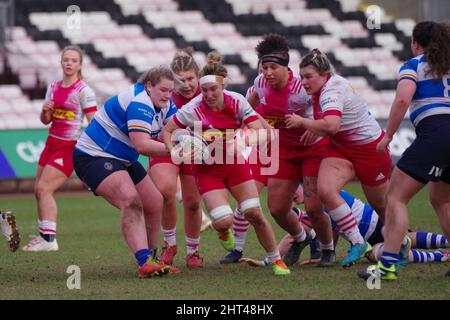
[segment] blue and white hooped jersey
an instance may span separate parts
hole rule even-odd
[[[115,96],[107,100],[104,105],[95,115],[92,121],[81,136],[75,147],[78,150],[93,156],[114,158],[125,161],[133,162],[137,160],[139,155],[133,146],[129,137],[129,132],[144,132],[149,134],[152,139],[159,138],[163,127],[170,117],[178,111],[176,107],[170,99],[166,107],[162,109],[155,108],[150,98],[144,89],[144,85],[136,83],[126,90]]]
[[[367,241],[375,230],[378,222],[379,216],[370,205],[366,204],[352,195],[342,190],[340,193],[340,195],[346,202],[351,209],[354,216],[358,224],[358,227],[362,237]],[[346,239],[345,234],[340,231],[340,236]],[[332,221],[333,228],[337,229],[337,225]]]
[[[450,70],[445,76],[440,79],[433,78],[431,74],[427,73],[429,66],[425,56],[421,55],[407,61],[400,69],[399,76],[399,81],[408,79],[415,82],[417,87],[410,106],[410,118],[415,127],[423,119],[428,116],[444,114],[450,114]]]

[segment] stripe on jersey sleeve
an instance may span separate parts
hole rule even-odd
[[[333,116],[343,117],[342,116],[342,112],[339,110],[328,110],[323,113],[323,117],[332,115]]]
[[[418,59],[412,59],[408,61],[400,68],[399,73],[399,81],[405,79],[417,82],[418,80],[417,72],[419,61]]]
[[[150,134],[151,134],[151,128],[150,123],[147,122],[142,120],[134,119],[132,119],[127,122],[128,130],[128,132],[144,132]]]

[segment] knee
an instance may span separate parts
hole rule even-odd
[[[165,186],[160,189],[160,190],[162,197],[163,195],[164,202],[175,202],[176,200],[176,195],[175,197],[176,191],[176,187],[169,186]]]
[[[129,209],[134,212],[143,212],[143,206],[142,202],[137,193],[133,194],[125,195],[121,202],[121,209]]]
[[[262,225],[264,222],[264,218],[263,216],[260,208],[255,208],[247,210],[244,214],[245,218],[254,226],[255,225]]]
[[[34,193],[37,200],[40,200],[42,197],[43,196],[47,194],[51,194],[52,192],[52,191],[46,183],[42,182],[38,182],[35,186],[34,189]]]
[[[444,206],[450,206],[450,199],[443,197],[441,197],[431,194],[430,193],[429,198],[430,202],[433,207],[435,210],[435,211],[439,213],[440,210],[438,210]]]
[[[310,215],[311,219],[317,219],[322,218],[324,210],[322,203],[317,197],[315,200],[311,199],[311,201],[309,201],[305,202],[305,210],[309,217]]]
[[[227,229],[232,222],[233,211],[229,205],[223,205],[217,207],[213,209],[209,212],[211,216],[214,226],[218,231],[222,231]]]
[[[333,188],[332,189],[329,185],[323,184],[319,184],[321,185],[318,185],[317,193],[318,197],[322,203],[327,206],[327,204],[331,204],[331,203],[335,202],[334,199],[338,198],[339,192]]]
[[[271,214],[275,219],[280,218],[289,214],[291,208],[290,205],[288,206],[283,202],[284,203],[276,202],[272,202],[268,204],[268,207]]]
[[[388,193],[385,197],[385,202],[387,206],[395,206],[399,204],[407,205],[407,199],[403,200],[395,194],[391,193]],[[372,203],[371,205],[373,206]]]
[[[200,208],[200,200],[195,197],[191,197],[187,196],[189,197],[183,198],[183,204],[186,211],[190,213],[194,213],[198,211]]]

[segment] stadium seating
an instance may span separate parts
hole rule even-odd
[[[15,20],[16,25],[8,31],[7,55],[0,62],[2,73],[0,80],[0,129],[42,127],[38,120],[38,115],[48,83],[60,76],[60,49],[69,44],[78,44],[86,53],[83,68],[85,79],[96,92],[100,104],[136,80],[140,73],[152,66],[169,63],[175,52],[182,47],[191,46],[196,50],[195,57],[200,65],[204,64],[207,52],[214,49],[223,55],[229,71],[229,89],[245,93],[255,77],[257,60],[254,48],[265,32],[276,32],[287,36],[292,50],[290,65],[297,72],[300,56],[317,47],[328,54],[338,73],[350,78],[355,88],[360,91],[368,102],[372,113],[378,118],[386,118],[393,97],[398,69],[404,59],[410,56],[409,39],[415,21],[407,19],[392,21],[383,14],[381,28],[372,30],[367,27],[362,5],[359,0],[280,0],[275,2],[271,0],[211,0],[207,1],[195,0],[118,0],[76,1],[81,10],[80,29],[69,29],[67,25],[68,15],[66,11],[73,1],[69,0],[54,1],[46,0],[16,0]]]

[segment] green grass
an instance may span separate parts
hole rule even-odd
[[[9,252],[5,246],[0,246],[0,299],[197,299],[379,299],[448,299],[450,295],[450,279],[443,277],[450,263],[410,265],[400,271],[400,279],[393,283],[382,283],[381,290],[368,290],[364,281],[357,278],[356,271],[367,266],[365,262],[346,270],[336,267],[323,270],[313,266],[296,266],[291,268],[292,274],[287,277],[274,277],[269,269],[253,268],[240,264],[222,266],[217,262],[226,252],[220,247],[215,232],[204,232],[201,236],[201,249],[205,265],[203,269],[193,271],[185,268],[185,253],[182,214],[178,226],[178,236],[179,251],[174,264],[182,269],[182,273],[161,278],[139,279],[136,275],[133,256],[123,239],[120,231],[118,211],[101,198],[88,194],[75,195],[57,194],[57,201],[59,206],[58,237],[60,251],[48,253],[25,253],[19,250],[15,253]],[[33,197],[11,197],[3,196],[0,200],[0,209],[11,210],[16,214],[23,244],[27,243],[30,234],[37,234],[35,204]],[[439,232],[438,220],[429,205],[426,190],[418,195],[410,205],[411,227],[416,230]],[[65,284],[69,276],[66,272],[69,265],[78,265],[81,270],[81,290],[69,290]],[[263,254],[252,229],[249,234],[245,254],[252,257],[263,258]],[[343,258],[347,244],[340,240],[338,248],[338,259]],[[356,185],[351,185],[346,189],[362,198],[361,188]],[[277,240],[285,234],[276,226]],[[309,256],[306,251],[302,257]],[[266,199],[264,193],[262,203]]]

